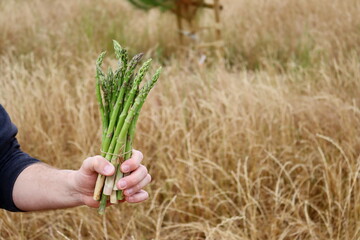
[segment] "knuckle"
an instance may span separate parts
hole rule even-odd
[[[139,155],[140,162],[141,160],[142,162],[143,157],[143,153],[140,151],[138,151]]]
[[[145,175],[148,174],[148,172],[147,168],[143,165],[141,165],[140,168],[143,174],[144,172]]]
[[[138,166],[138,165],[135,161],[134,162],[131,158],[128,163],[131,167],[132,169],[136,169]]]
[[[135,192],[136,192],[140,190],[141,188],[140,184],[137,184],[133,187],[134,191]]]
[[[136,163],[133,158],[131,158],[127,160],[123,163],[125,163],[131,166],[132,167],[136,166]]]
[[[87,158],[83,161],[82,167],[84,168],[88,168],[91,167],[92,161],[91,157]]]
[[[100,167],[101,163],[100,158],[96,157],[93,157],[91,161],[92,161],[92,165],[94,166],[94,169],[98,169],[96,168]]]
[[[103,157],[98,155],[98,156],[93,157],[94,159],[94,161],[99,162],[103,162],[108,161]]]
[[[142,152],[137,150],[133,149],[133,157],[135,161],[140,162],[142,161],[143,157],[143,156]]]
[[[105,162],[103,157],[99,156],[93,156],[95,157],[91,157],[87,159],[88,163],[88,167],[95,170],[99,170],[100,169],[104,166]]]
[[[88,164],[91,163],[93,157],[89,157],[85,159],[84,162],[84,163]]]
[[[130,187],[136,184],[137,183],[137,179],[133,177],[129,176],[130,177],[126,180],[128,184],[129,186],[130,184]]]

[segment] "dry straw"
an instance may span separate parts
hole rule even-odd
[[[19,129],[19,140],[23,150],[59,168],[77,169],[85,158],[99,153],[99,145],[101,121],[94,93],[94,75],[93,62],[99,52],[108,44],[107,50],[112,50],[111,39],[122,39],[132,52],[149,49],[148,53],[160,57],[153,60],[164,62],[163,81],[158,82],[156,94],[150,95],[142,110],[135,137],[136,147],[144,153],[143,164],[147,166],[154,180],[146,189],[150,196],[149,200],[138,205],[122,204],[107,212],[106,219],[85,207],[50,212],[15,214],[2,211],[0,215],[0,239],[57,239],[65,236],[71,239],[154,239],[162,240],[215,239],[237,240],[244,239],[327,239],[350,240],[360,239],[360,158],[360,99],[360,34],[360,5],[355,0],[285,0],[264,1],[260,0],[224,0],[223,29],[229,69],[219,65],[200,69],[169,54],[177,36],[166,30],[174,24],[172,17],[152,10],[147,14],[135,10],[124,1],[114,0],[99,0],[96,5],[86,0],[66,1],[20,0],[16,1],[0,1],[0,101],[6,108]]]

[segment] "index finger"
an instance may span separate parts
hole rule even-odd
[[[121,164],[121,168],[122,172],[127,173],[135,170],[139,167],[141,162],[143,158],[143,154],[140,151],[133,149],[131,158],[125,161]]]

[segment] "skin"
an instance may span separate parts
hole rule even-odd
[[[33,211],[57,209],[74,207],[84,205],[95,208],[99,206],[99,202],[93,200],[93,191],[98,173],[109,176],[114,174],[115,168],[104,158],[100,156],[94,156],[84,160],[79,170],[67,170],[57,169],[42,163],[33,164],[25,169],[18,177],[15,183],[13,191],[13,199],[16,206],[23,211]],[[148,193],[142,189],[151,182],[151,177],[148,173],[147,168],[141,164],[143,157],[141,151],[133,150],[132,157],[124,162],[121,166],[123,173],[132,172],[129,176],[125,177],[116,183],[118,188],[124,190],[125,201],[131,203],[136,203],[144,201],[149,197]]]

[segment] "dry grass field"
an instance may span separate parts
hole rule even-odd
[[[226,57],[223,64],[213,62],[201,67],[187,58],[193,54],[176,51],[176,31],[173,16],[153,10],[147,13],[133,8],[125,0],[74,1],[47,0],[9,0],[0,2],[0,103],[4,105],[19,129],[18,137],[24,151],[56,167],[76,169],[87,156],[98,154],[101,140],[100,122],[94,87],[95,59],[101,51],[110,49],[115,38],[133,53],[142,51],[155,59],[155,66],[164,65],[164,72],[141,113],[134,146],[145,154],[144,163],[153,177],[153,181],[147,188],[151,198],[141,205],[124,204],[109,208],[105,217],[99,216],[95,210],[86,207],[35,213],[11,213],[0,210],[0,239],[137,239],[177,240],[294,239],[333,239],[360,240],[360,2],[356,0],[221,0],[224,7],[222,14]],[[203,24],[210,20],[204,12]],[[107,60],[106,64],[116,64]]]

